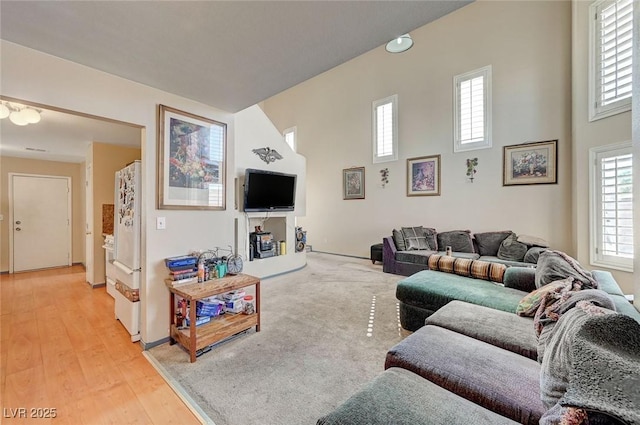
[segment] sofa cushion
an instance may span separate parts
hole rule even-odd
[[[517,237],[514,232],[502,241],[497,253],[497,257],[504,260],[522,262],[524,261],[524,257],[528,249],[527,245],[517,241]]]
[[[497,256],[498,251],[502,242],[510,235],[514,232],[511,231],[499,231],[495,232],[474,233],[474,238],[476,242],[478,250],[477,252],[482,256]]]
[[[425,319],[425,325],[433,325],[448,329],[535,360],[537,360],[537,339],[533,327],[533,322],[531,318],[520,317],[510,313],[460,301],[452,301]]]
[[[396,288],[396,298],[403,303],[433,312],[454,300],[460,300],[508,312],[514,313],[519,302],[526,293],[521,291],[497,285],[488,281],[459,276],[454,274],[431,270],[425,270],[414,274],[400,281]]]
[[[517,237],[517,241],[523,243],[529,247],[538,247],[547,248],[549,247],[549,243],[545,240],[541,238],[536,237],[527,235],[520,235]]]
[[[574,259],[566,254],[559,251],[549,250],[541,251],[538,261],[535,274],[535,279],[536,287],[539,288],[551,282],[571,276],[578,282],[582,283],[583,289],[598,288],[598,284],[593,278],[592,273],[586,270]]]
[[[428,381],[412,372],[399,368],[389,368],[370,382],[336,409],[317,421],[317,425],[386,425],[390,424],[407,425],[438,425],[464,423],[494,425],[517,425],[517,423],[481,407]]]
[[[477,279],[481,279],[488,280],[493,282],[502,283],[504,274],[507,266],[501,264],[481,261],[450,256],[433,255],[429,257],[428,265],[430,270],[437,270],[449,273],[453,273],[462,276],[471,277]]]
[[[464,335],[436,326],[429,325],[423,327],[389,350],[386,357],[385,368],[400,367],[414,372],[436,384],[481,406],[523,424],[537,424],[545,410],[540,400],[539,374],[540,366],[536,361]]]
[[[424,233],[425,236],[427,241],[428,249],[436,251],[438,250],[437,236],[437,232],[435,228],[427,228],[423,227]]]
[[[397,251],[402,251],[406,250],[406,243],[402,231],[393,228],[392,235]]]
[[[397,251],[395,257],[396,261],[415,264],[424,265],[426,269],[428,266],[428,261],[429,257],[435,253],[435,251],[427,250],[411,250],[409,251]]]
[[[505,272],[503,282],[505,287],[517,289],[521,291],[530,292],[536,289],[535,282],[535,269],[528,267],[509,267]]]
[[[402,231],[405,241],[406,246],[406,250],[424,250],[429,249],[423,227],[421,225],[416,227],[402,227]]]
[[[493,262],[503,264],[510,267],[533,267],[536,265],[522,261],[514,261],[501,259],[496,256],[481,256],[477,259],[484,261]]]
[[[453,252],[474,253],[474,248],[470,230],[453,230],[455,231],[450,231],[438,233],[437,236],[438,249],[445,250],[447,246],[451,246]]]
[[[540,253],[548,248],[546,248],[534,246],[529,248],[525,254],[524,259],[523,261],[527,263],[537,264],[539,257]]]

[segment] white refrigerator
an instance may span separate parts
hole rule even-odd
[[[115,173],[115,203],[113,263],[115,267],[116,282],[114,295],[115,301],[115,316],[129,332],[132,342],[140,341],[140,313],[141,229],[141,162],[137,160]]]

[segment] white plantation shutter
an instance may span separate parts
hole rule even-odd
[[[593,241],[592,260],[593,264],[626,269],[632,267],[633,255],[633,188],[632,147],[625,145],[625,147],[605,148],[596,149],[595,154],[594,166],[595,170],[593,182],[594,218],[593,232],[596,237]]]
[[[603,0],[592,4],[591,11],[594,20],[591,25],[592,55],[592,95],[590,113],[590,119],[593,120],[629,110],[631,102],[632,80],[633,11],[633,0]]]
[[[214,180],[207,184],[209,205],[217,206],[221,206],[225,205],[223,180],[225,151],[224,153],[225,141],[225,128],[222,126],[212,126],[209,135],[209,146],[207,163],[216,167],[218,174],[214,176]]]
[[[283,134],[285,141],[291,148],[295,153],[296,150],[296,137],[297,129],[296,127],[292,127],[283,131]]]
[[[491,75],[491,66],[454,77],[454,96],[455,100],[454,121],[454,151],[457,152],[491,147],[490,129],[491,107],[490,87]]]
[[[373,102],[373,163],[397,160],[397,94],[393,96]]]
[[[378,156],[385,156],[393,154],[393,120],[392,103],[388,103],[378,106],[376,111],[377,117],[377,128],[376,132],[377,138],[377,152]]]
[[[484,77],[480,76],[475,78],[463,81],[460,85],[460,142],[463,144],[484,140]]]

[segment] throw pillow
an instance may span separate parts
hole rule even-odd
[[[547,294],[560,291],[568,286],[572,286],[573,278],[569,277],[565,279],[556,281],[535,290],[526,295],[519,303],[516,309],[516,314],[520,316],[533,317],[540,306],[542,300]]]
[[[415,227],[402,227],[402,231],[406,244],[406,250],[425,250],[429,249],[425,235],[424,230],[422,226]]]
[[[497,253],[497,257],[503,260],[514,261],[519,262],[523,262],[526,253],[528,249],[527,245],[517,241],[517,237],[515,233],[511,233],[508,237],[503,240]]]
[[[502,264],[449,256],[443,256],[436,254],[429,256],[428,262],[429,270],[442,271],[440,272],[453,273],[462,276],[486,280],[496,283],[502,284],[507,267]]]
[[[473,235],[477,244],[478,249],[478,253],[482,256],[497,256],[498,251],[502,242],[510,235],[514,232],[511,231],[498,231],[494,232],[477,233]]]
[[[430,250],[436,251],[438,250],[437,237],[437,232],[435,228],[424,228],[425,237]]]
[[[528,249],[524,257],[524,262],[535,264],[537,264],[539,257],[540,253],[545,250],[548,248],[545,248],[536,246],[532,246],[532,247]]]
[[[571,276],[577,281],[581,283],[583,289],[597,289],[598,285],[590,272],[586,270],[574,259],[563,252],[551,250],[546,250],[540,253],[535,274],[535,280],[536,288],[539,288],[551,282]]]
[[[439,233],[437,235],[437,245],[440,250],[445,250],[447,246],[451,246],[453,252],[475,253],[470,230],[455,230]]]
[[[405,251],[406,249],[406,244],[403,233],[402,232],[395,229],[393,229],[392,234],[393,239],[395,244],[398,251]]]
[[[532,236],[524,235],[520,235],[517,237],[517,241],[525,244],[529,246],[530,247],[534,246],[538,247],[547,248],[550,246],[546,240]]]

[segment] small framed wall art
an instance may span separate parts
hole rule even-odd
[[[407,159],[407,196],[440,196],[440,155],[426,156]]]
[[[360,199],[365,199],[365,167],[355,167],[353,168],[343,169],[343,200]]]
[[[157,174],[158,180],[158,196],[157,201],[158,209],[181,209],[224,210],[226,194],[225,174],[226,164],[226,124],[165,106],[159,104],[158,113],[158,152]]]
[[[536,142],[517,145],[504,146],[503,151],[503,186],[518,185],[545,184],[557,184],[557,144],[558,140],[549,140],[551,141]]]

